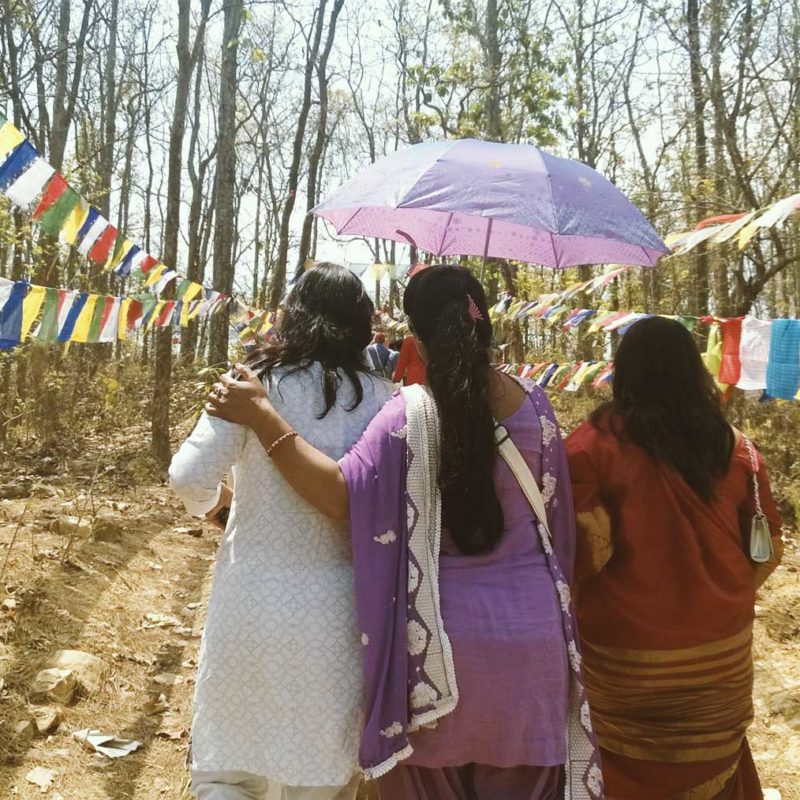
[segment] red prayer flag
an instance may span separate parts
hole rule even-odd
[[[108,258],[110,250],[116,239],[118,231],[113,225],[109,225],[97,240],[89,252],[88,257],[97,263],[104,264]]]
[[[700,230],[713,225],[725,224],[737,221],[746,215],[747,212],[742,212],[740,213],[719,215],[707,218],[699,222],[696,226],[695,230]]]
[[[173,314],[176,303],[176,301],[167,301],[158,318],[155,323],[155,327],[163,327],[169,324]]]
[[[49,183],[33,215],[36,220],[45,213],[58,199],[68,187],[67,183],[59,173],[55,173]]]
[[[129,333],[134,330],[136,321],[142,316],[143,308],[142,302],[138,300],[131,300],[128,310],[126,325],[126,329]]]
[[[742,319],[729,319],[720,322],[723,337],[721,366],[718,381],[723,384],[736,385],[739,381],[741,372],[740,347],[742,324]]]
[[[577,363],[571,367],[556,388],[560,391],[564,389],[570,382],[582,365],[581,363]]]
[[[159,263],[158,259],[148,254],[142,261],[139,267],[143,274],[147,274],[155,265]]]
[[[112,309],[114,308],[115,297],[111,296],[105,296],[105,304],[99,328],[101,332],[106,324]]]

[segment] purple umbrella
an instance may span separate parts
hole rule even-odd
[[[586,264],[618,263],[652,267],[668,250],[645,217],[616,186],[590,167],[572,160],[553,156],[532,145],[516,145],[467,139],[417,144],[373,163],[312,211],[332,223],[338,234],[351,234],[408,242],[437,256],[478,255],[510,259],[557,268]]]

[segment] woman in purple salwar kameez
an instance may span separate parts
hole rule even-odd
[[[385,405],[350,452],[337,464],[303,441],[276,413],[246,370],[239,380],[225,379],[208,411],[252,427],[294,490],[324,513],[350,519],[366,696],[360,763],[366,776],[378,779],[382,800],[545,800],[602,797],[602,781],[583,684],[568,585],[571,578],[575,532],[572,501],[562,442],[550,405],[538,387],[518,384],[490,367],[491,322],[482,287],[466,269],[442,265],[416,273],[407,289],[403,303],[428,370],[428,387],[406,387]],[[539,484],[546,506],[546,526],[540,524],[516,477],[496,452],[496,420],[515,445]]]

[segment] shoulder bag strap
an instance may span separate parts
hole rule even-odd
[[[547,543],[552,546],[552,536],[547,518],[545,502],[537,482],[528,465],[512,440],[504,426],[498,423],[495,428],[495,438],[499,453],[512,471],[536,516],[540,524],[542,532],[546,535]]]
[[[752,482],[756,512],[760,516],[764,516],[761,502],[760,489],[758,479],[759,470],[757,457],[754,445],[750,439],[745,434],[740,434],[745,445],[749,455],[752,471]]]
[[[751,522],[749,548],[751,560],[757,563],[766,563],[773,558],[774,550],[768,521],[763,511],[758,476],[759,472],[758,463],[755,447],[748,437],[742,434],[742,438],[749,454],[752,470],[752,478],[754,501],[756,512]]]

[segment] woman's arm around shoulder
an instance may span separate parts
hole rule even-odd
[[[283,476],[297,493],[324,515],[336,519],[347,519],[350,512],[348,485],[339,463],[318,450],[298,435],[278,413],[269,401],[258,378],[246,367],[237,364],[238,380],[224,375],[216,392],[211,394],[207,408],[209,415],[237,422],[252,429]],[[372,422],[362,438],[351,451],[353,459],[360,457],[366,463],[370,450],[370,439],[374,434],[376,420],[383,416],[390,401]],[[347,465],[349,453],[342,461]]]

